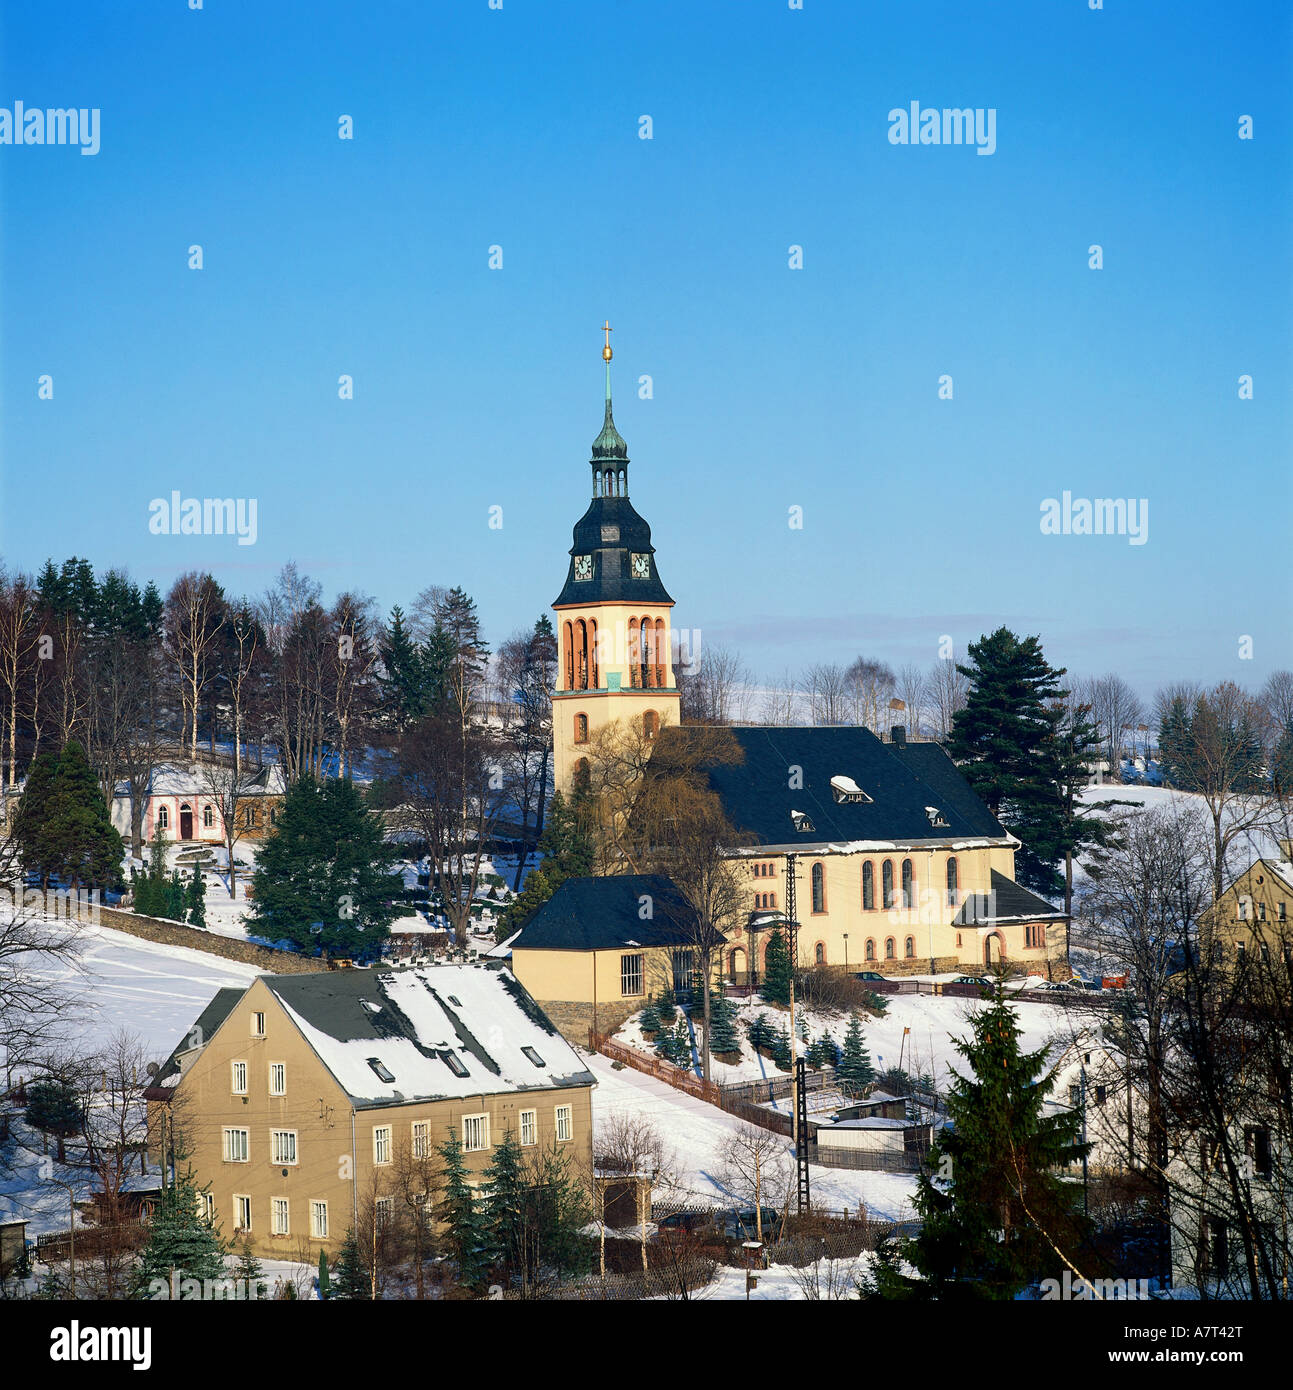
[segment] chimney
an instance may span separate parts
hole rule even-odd
[[[900,747],[906,746],[906,729],[904,725],[896,725],[891,727],[890,733],[891,743]]]

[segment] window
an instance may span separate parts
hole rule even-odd
[[[380,1165],[390,1164],[391,1160],[391,1126],[382,1126],[373,1128],[373,1141],[374,1163]]]
[[[297,1135],[296,1131],[280,1130],[273,1130],[271,1136],[272,1162],[277,1165],[295,1165],[297,1161]]]
[[[233,1095],[247,1095],[247,1065],[245,1061],[235,1061],[231,1063],[232,1080],[231,1084]]]
[[[1277,910],[1277,919],[1282,922],[1287,920],[1287,915],[1286,902],[1282,900],[1278,903]]]
[[[269,1064],[269,1093],[273,1096],[282,1096],[286,1094],[285,1063],[278,1062]]]
[[[791,818],[794,829],[799,833],[810,833],[815,831],[815,827],[811,819],[805,813],[797,811],[791,811]]]
[[[574,743],[579,744],[588,743],[588,717],[584,714],[577,714],[574,718]]]
[[[249,1130],[241,1128],[226,1128],[222,1130],[223,1138],[223,1159],[227,1162],[249,1162]]]
[[[526,1045],[521,1048],[522,1054],[537,1067],[542,1068],[546,1065],[543,1058],[533,1046]]]
[[[394,1074],[383,1064],[379,1058],[367,1058],[367,1063],[380,1080],[387,1084],[392,1084],[395,1080]]]
[[[660,718],[658,713],[652,710],[647,710],[643,716],[643,725],[644,737],[649,740],[653,739],[658,735],[660,724]]]
[[[947,906],[958,906],[959,886],[959,872],[957,859],[952,857],[947,860],[946,874]]]
[[[891,960],[895,958],[895,942],[894,938],[890,937],[885,939],[885,960]]]
[[[863,863],[862,870],[862,905],[864,910],[873,910],[875,906],[874,881],[874,867],[872,862],[868,860]]]
[[[1224,1220],[1214,1217],[1206,1217],[1201,1221],[1200,1236],[1199,1265],[1204,1276],[1224,1280],[1229,1274],[1227,1225]]]
[[[1241,941],[1236,943],[1236,950],[1237,960],[1242,963],[1245,960],[1247,947],[1245,942]]]
[[[252,1226],[251,1205],[251,1196],[243,1195],[235,1195],[233,1199],[235,1212],[235,1226],[237,1230],[250,1231]]]
[[[430,1152],[429,1145],[428,1122],[422,1122],[413,1122],[411,1130],[412,1144],[412,1155],[414,1159],[428,1159]]]
[[[558,1141],[569,1141],[572,1136],[572,1108],[569,1104],[555,1107],[555,1117],[556,1137]]]
[[[1070,1084],[1068,1088],[1068,1102],[1070,1107],[1075,1108],[1079,1107],[1081,1103],[1081,1088],[1079,1084]]]
[[[876,945],[874,939],[868,938],[865,945],[865,959],[873,962],[876,958]]]
[[[1262,902],[1257,904],[1258,920],[1264,922],[1266,919],[1266,904]]]
[[[956,945],[958,949],[962,947],[962,935],[959,931],[956,935]]]
[[[823,942],[817,942],[815,946],[815,964],[820,965],[825,964],[825,948]]]
[[[537,1111],[533,1109],[520,1111],[520,1142],[522,1146],[531,1146],[537,1144]]]
[[[169,812],[167,807],[163,805],[158,808],[156,822],[158,829],[165,830],[169,828]]]
[[[253,1012],[250,1017],[251,1035],[255,1037],[264,1037],[266,1032],[265,1015],[263,1012]]]
[[[1237,909],[1237,915],[1239,920],[1247,920],[1248,916],[1248,900],[1242,897],[1238,900]]]
[[[254,806],[249,806],[244,809],[243,818],[245,827],[250,828],[254,827],[256,823],[256,810]]]
[[[886,859],[882,865],[882,905],[886,908],[892,907],[894,903],[894,874],[892,861]]]
[[[203,824],[205,828],[209,829],[213,827],[214,823],[214,814],[213,809],[209,803],[203,807]]]
[[[289,1202],[287,1198],[272,1198],[271,1203],[271,1234],[284,1236],[290,1234]]]
[[[641,995],[643,988],[643,954],[626,954],[621,957],[621,992],[623,996],[632,996]]]
[[[468,1115],[463,1117],[463,1150],[467,1152],[483,1151],[490,1147],[489,1128],[489,1114]]]
[[[311,1227],[311,1236],[315,1239],[324,1240],[328,1239],[328,1218],[326,1201],[311,1201],[310,1205]]]
[[[1272,1170],[1272,1157],[1270,1129],[1263,1127],[1251,1126],[1244,1129],[1245,1151],[1250,1161],[1252,1170],[1256,1177],[1269,1180]]]
[[[820,861],[812,865],[811,876],[812,912],[817,913],[824,913],[826,909],[825,900],[824,873],[824,866]]]
[[[197,1201],[198,1215],[209,1224],[213,1224],[215,1219],[215,1203],[214,1196],[210,1193],[199,1193]]]
[[[902,907],[909,909],[914,906],[913,873],[912,861],[908,859],[903,859],[901,869]]]
[[[1105,1103],[1107,1096],[1107,1087],[1103,1085],[1097,1085],[1095,1088],[1095,1104],[1099,1106]]]
[[[907,936],[905,940],[904,955],[906,959],[913,959],[915,956],[915,944],[913,936]]]
[[[375,1223],[379,1233],[388,1227],[392,1216],[392,1198],[388,1196],[376,1198],[375,1205]]]

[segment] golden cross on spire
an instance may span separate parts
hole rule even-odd
[[[612,351],[609,340],[609,333],[613,330],[607,320],[602,327],[606,335],[605,345],[603,351],[603,357],[606,362],[610,361],[612,357]]]

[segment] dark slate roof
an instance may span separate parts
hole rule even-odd
[[[1004,921],[1033,921],[1041,919],[1063,919],[1065,913],[1046,900],[994,869],[991,873],[991,894],[967,894],[952,924],[962,926],[984,925]]]
[[[221,987],[150,1083],[155,1086],[164,1085],[170,1078],[179,1076],[179,1056],[197,1046],[205,1046],[232,1011],[245,992],[245,987]]]
[[[965,839],[1005,840],[1007,833],[970,788],[943,749],[935,744],[888,745],[862,727],[810,727],[734,726],[731,731],[744,753],[744,762],[711,766],[706,772],[734,828],[760,846],[793,845],[807,850],[817,845],[859,841],[944,843]],[[837,802],[831,787],[834,777],[850,778],[870,800],[862,802]],[[812,831],[797,831],[791,812],[808,816]],[[687,737],[686,726],[663,731],[662,737]],[[926,809],[935,808],[946,825],[936,825]]]
[[[575,525],[566,582],[553,607],[618,600],[658,605],[673,602],[659,578],[649,524],[636,512],[627,496],[593,497],[585,514]],[[646,579],[633,579],[630,572],[632,553],[651,555],[650,576]],[[591,555],[593,559],[592,579],[577,581],[574,576],[575,555]]]
[[[522,929],[512,946],[513,952],[526,949],[571,950],[601,950],[633,945],[644,947],[682,945],[693,939],[686,926],[689,912],[674,883],[665,875],[649,874],[568,878]],[[644,920],[640,915],[643,897],[651,899],[652,918]]]

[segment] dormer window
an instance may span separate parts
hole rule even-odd
[[[925,806],[925,813],[932,828],[947,828],[949,823],[939,808],[935,806]]]
[[[800,833],[809,833],[815,830],[814,824],[808,816],[803,812],[792,810],[790,816],[795,830]]]
[[[845,775],[837,775],[832,777],[830,782],[833,799],[838,804],[863,804],[870,803],[874,800],[862,790],[853,778]]]

